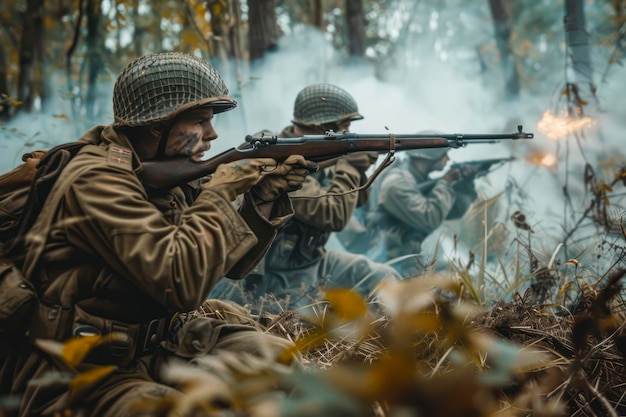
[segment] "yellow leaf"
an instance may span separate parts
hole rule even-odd
[[[437,332],[441,328],[442,324],[440,318],[437,314],[421,313],[413,315],[404,318],[405,322],[401,324],[412,331],[431,333]]]
[[[12,105],[15,107],[17,107],[23,104],[23,101],[16,101],[18,100],[14,101],[13,100]]]
[[[90,370],[84,373],[80,374],[73,378],[70,384],[70,392],[80,391],[89,388],[94,384],[98,382],[109,375],[116,370],[116,366],[102,366]]]
[[[50,29],[54,27],[54,21],[50,16],[46,16],[44,20],[44,26],[46,29]]]
[[[53,114],[53,117],[58,118],[65,120],[68,120],[69,119],[67,115],[63,114]]]
[[[91,350],[95,347],[102,344],[116,339],[116,334],[111,334],[109,335],[95,335],[72,338],[65,342],[63,346],[62,357],[65,362],[66,363],[71,366],[76,366],[80,364]]]
[[[191,31],[185,31],[183,34],[182,38],[182,42],[192,47],[195,47],[197,43],[197,39]]]
[[[342,319],[353,320],[363,316],[367,311],[367,307],[365,302],[361,296],[356,292],[350,289],[337,288],[335,289],[330,289],[326,291],[326,297],[332,306],[337,317]]]
[[[204,18],[206,11],[205,4],[206,3],[202,2],[197,5],[196,5],[195,9],[197,14],[200,18]]]

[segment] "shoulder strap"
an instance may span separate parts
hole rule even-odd
[[[48,195],[65,167],[69,162],[86,144],[85,142],[71,142],[56,146],[45,153],[37,165],[37,171],[31,185],[27,199],[21,216],[15,227],[14,236],[11,237],[11,242],[6,251],[9,252],[19,245],[23,244],[27,234],[38,216],[41,209],[45,205]]]
[[[22,272],[29,280],[41,256],[48,238],[50,229],[63,197],[73,182],[81,175],[91,167],[86,165],[82,169],[72,170],[64,170],[57,174],[56,181],[50,184],[50,188],[47,193],[45,203],[32,221],[31,227],[37,226],[36,229],[42,232],[38,239],[32,239],[26,253],[24,263],[22,267]]]

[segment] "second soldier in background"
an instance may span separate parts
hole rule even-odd
[[[379,281],[386,279],[396,279],[400,276],[394,269],[386,265],[372,262],[366,256],[336,251],[327,251],[325,247],[331,233],[342,230],[347,224],[357,206],[367,200],[366,190],[350,192],[367,181],[366,171],[377,159],[377,152],[357,152],[338,159],[334,165],[309,176],[300,190],[291,193],[295,215],[280,231],[260,266],[241,282],[225,279],[221,280],[210,294],[211,298],[229,299],[242,304],[250,304],[254,310],[261,308],[274,313],[301,308],[314,303],[322,289],[335,287],[352,288],[366,297]],[[282,137],[298,137],[306,135],[320,135],[330,130],[340,132],[349,130],[351,122],[363,118],[353,97],[346,90],[334,85],[321,83],[308,86],[299,92],[295,100],[292,124],[283,129],[277,136]]]

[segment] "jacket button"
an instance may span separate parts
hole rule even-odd
[[[54,320],[58,317],[58,313],[59,313],[58,309],[53,309],[55,310],[50,310],[48,313],[48,317],[50,320]]]

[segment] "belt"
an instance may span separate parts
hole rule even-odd
[[[98,334],[115,334],[114,338],[106,343],[95,347],[86,358],[86,362],[101,364],[116,364],[122,366],[126,366],[143,356],[155,353],[160,343],[166,336],[172,321],[169,317],[160,319],[154,319],[147,323],[131,324],[110,320],[105,320],[106,324],[102,330],[90,325],[78,325],[73,330],[73,336],[77,337]]]
[[[156,352],[157,348],[167,329],[168,319],[154,319],[147,323],[137,325],[111,321],[109,333],[118,335],[110,343],[110,347],[112,356],[121,358],[126,357],[130,354],[130,359],[136,359],[142,356]]]

